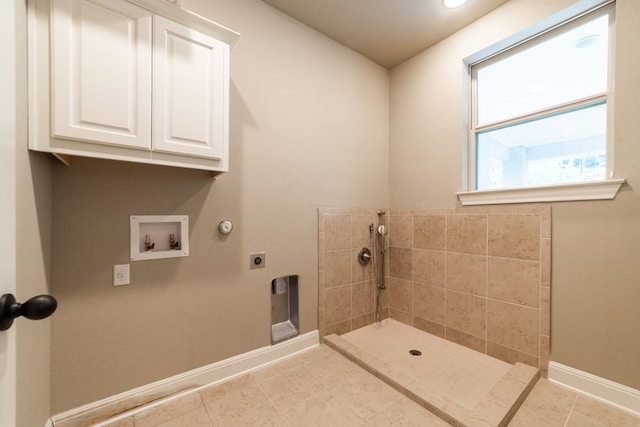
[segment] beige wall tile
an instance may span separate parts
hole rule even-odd
[[[547,287],[551,286],[551,239],[541,239],[540,244],[541,248],[540,258],[541,256],[541,285]]]
[[[547,206],[542,208],[540,213],[541,217],[541,238],[547,239],[551,238],[552,227],[551,206]]]
[[[549,303],[545,292],[540,293],[540,284],[544,279],[545,266],[550,281],[550,239],[540,245],[540,212],[546,211],[544,207],[532,209],[464,209],[456,211],[400,210],[387,217],[390,232],[388,238],[393,244],[386,252],[387,283],[389,288],[381,292],[382,317],[390,317],[439,336],[445,336],[445,327],[450,329],[452,340],[473,349],[486,352],[489,344],[493,353],[506,359],[529,361],[542,357],[543,349],[531,353],[513,346],[517,336],[531,351],[535,346],[522,337],[524,331],[548,332]],[[342,333],[367,325],[375,320],[375,284],[366,285],[371,278],[370,265],[362,266],[357,262],[357,251],[370,245],[369,224],[376,224],[375,210],[336,210],[320,217],[320,247],[328,248],[323,241],[331,232],[334,240],[328,243],[329,248],[345,246],[348,240],[342,235],[350,224],[352,251],[334,250],[322,251],[319,256],[320,300],[319,314],[321,334]],[[487,344],[488,329],[487,294],[493,299],[540,308],[542,315],[525,317],[536,325],[524,325],[525,319],[519,319],[516,331],[506,335],[508,343],[497,341]],[[535,245],[526,246],[533,240],[513,233],[514,229],[532,233],[537,220],[538,227],[533,233],[538,239],[538,253],[542,260],[539,267],[525,256],[534,252]],[[503,229],[493,232],[492,251],[506,250],[516,259],[488,258],[489,225]],[[350,307],[333,292],[327,297],[324,290],[350,285]],[[497,318],[511,318],[512,313],[491,314]],[[494,336],[504,333],[494,327]],[[537,346],[546,341],[537,336]],[[512,305],[498,306],[494,306],[513,310]]]
[[[540,335],[540,350],[539,354],[540,360],[540,373],[544,378],[548,377],[548,369],[550,358],[550,336]]]
[[[446,247],[447,251],[482,255],[486,255],[487,251],[487,215],[448,215],[446,227]]]
[[[405,280],[393,277],[389,281],[388,285],[389,304],[391,308],[408,313],[412,313],[413,297],[413,283],[409,280]]]
[[[446,256],[446,289],[481,296],[486,296],[487,288],[487,257],[485,256],[455,253],[448,252]]]
[[[412,250],[407,248],[389,247],[389,270],[391,276],[411,280],[412,278]]]
[[[370,313],[374,310],[374,296],[373,283],[369,281],[361,282],[352,284],[352,310],[351,314],[354,318],[365,314]]]
[[[447,290],[446,293],[446,324],[447,328],[451,328],[482,338],[486,337],[486,311],[487,307],[486,298],[476,296]]]
[[[389,311],[389,317],[402,323],[412,326],[413,318],[413,316],[409,313],[392,308],[390,308]]]
[[[414,316],[413,319],[413,326],[416,328],[441,338],[445,338],[445,328],[444,324],[440,323],[433,322],[429,320],[424,319],[420,317]]]
[[[389,245],[394,247],[413,248],[413,216],[405,215],[407,216],[389,215]]]
[[[413,280],[422,284],[441,287],[445,287],[445,252],[420,249],[413,249],[413,260],[412,264],[413,270]]]
[[[539,307],[540,293],[540,262],[516,259],[488,257],[488,284],[487,289],[489,298],[510,302],[535,308]]]
[[[351,318],[352,292],[350,284],[343,286],[325,289],[324,325],[327,326],[341,322]]]
[[[503,345],[532,355],[537,355],[539,348],[539,310],[523,306],[503,302],[489,299],[487,306],[487,337],[488,341]]]
[[[377,288],[375,288],[376,296],[377,297],[379,296],[381,300],[381,306],[384,307],[389,307],[389,290],[388,286],[390,279],[391,278],[387,276],[385,279],[385,283],[387,284],[387,288],[383,289],[381,289],[379,293]]]
[[[444,325],[445,321],[445,292],[444,288],[430,286],[417,283],[414,283],[413,308],[413,315],[429,321]]]
[[[364,314],[360,316],[354,316],[352,319],[352,324],[351,326],[352,330],[358,329],[365,326],[369,325],[375,322],[375,311],[371,311],[371,312]]]
[[[352,283],[365,281],[366,280],[370,280],[372,277],[372,262],[365,264],[361,264],[359,261],[359,255],[360,249],[353,249],[350,257],[351,263],[351,279],[350,279]]]
[[[371,247],[371,234],[369,230],[369,225],[375,223],[375,215],[372,213],[365,215],[353,215],[351,218],[351,233],[352,248]]]
[[[347,249],[352,249],[351,236],[351,215],[324,215],[324,251],[332,250]]]
[[[413,234],[414,242],[413,244],[414,248],[428,249],[433,250],[445,250],[446,222],[446,215],[416,215],[414,218],[414,227]]]
[[[550,336],[550,321],[551,305],[550,301],[551,295],[550,288],[546,287],[540,287],[541,294],[540,321],[540,335]]]
[[[488,205],[484,206],[470,206],[463,208],[458,209],[459,212],[471,215],[492,214],[501,214],[510,213],[514,212],[514,207],[510,205]]]
[[[511,215],[489,215],[488,226],[488,254],[492,256],[536,260],[540,260],[540,216],[536,214],[513,214]]]
[[[334,324],[325,326],[323,336],[326,336],[334,334],[340,335],[352,331],[352,322],[350,318],[341,322]]]
[[[466,347],[482,353],[486,353],[486,340],[476,336],[471,335],[449,327],[446,327],[446,339],[453,342]]]
[[[519,362],[538,368],[539,366],[539,359],[533,355],[532,355],[513,349],[488,341],[487,344],[487,354],[498,359],[505,361],[512,364]]]
[[[327,251],[324,255],[324,288],[330,288],[352,283],[351,271],[352,267],[352,250],[345,250]]]

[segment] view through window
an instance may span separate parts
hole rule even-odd
[[[571,22],[472,66],[472,139],[475,143],[475,189],[512,188],[603,180],[607,179],[607,136],[610,50],[609,29],[613,19],[613,7],[608,7]]]

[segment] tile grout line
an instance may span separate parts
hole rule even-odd
[[[567,427],[570,419],[573,412],[579,396],[579,394],[576,394],[572,405],[569,411],[566,419],[563,425],[563,427]]]

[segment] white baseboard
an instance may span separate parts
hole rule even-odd
[[[556,362],[549,362],[548,379],[551,381],[564,386],[631,413],[640,417],[640,391],[636,389],[626,386]]]
[[[50,419],[46,426],[69,427],[80,425],[99,425],[102,420],[127,412],[126,416],[135,415],[136,411],[132,408],[138,408],[138,412],[143,411],[138,407],[151,402],[160,404],[160,400],[169,396],[186,394],[200,388],[229,380],[262,367],[311,349],[319,345],[319,334],[316,330],[278,344],[261,348],[168,378],[54,415]]]

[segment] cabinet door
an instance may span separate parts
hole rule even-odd
[[[113,145],[150,149],[151,141],[151,87],[152,17],[148,11],[121,0],[53,0],[51,21],[52,30],[52,85],[51,116],[52,136]]]
[[[228,124],[228,68],[229,46],[208,36],[161,17],[154,16],[154,81],[152,149],[158,151],[183,154],[200,157],[223,159],[227,156]]]

